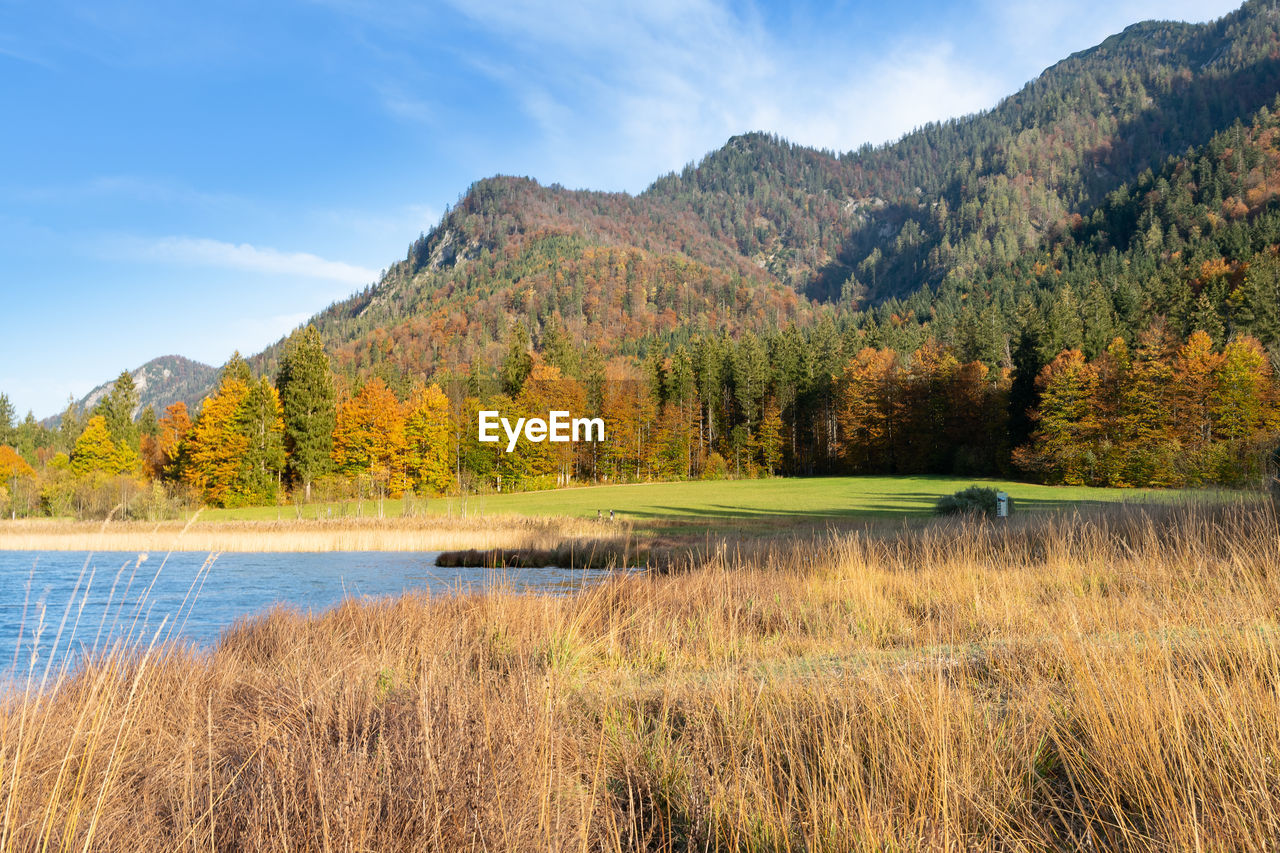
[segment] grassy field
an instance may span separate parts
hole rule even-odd
[[[233,628],[210,653],[162,647],[129,657],[109,656],[74,674],[53,674],[45,692],[0,697],[0,850],[505,851],[1266,850],[1280,838],[1280,622],[1280,526],[1269,502],[1219,507],[1204,503],[1073,514],[1030,513],[1007,524],[936,520],[890,530],[823,535],[807,542],[759,540],[676,575],[624,575],[571,596],[525,596],[497,590],[463,596],[352,602],[315,619],[279,609]]]
[[[409,508],[416,513],[459,516],[492,515],[560,516],[594,518],[598,512],[635,520],[676,519],[736,524],[748,520],[799,521],[861,519],[928,515],[936,499],[976,483],[1008,491],[1021,511],[1126,501],[1165,501],[1188,493],[1156,490],[1124,490],[1082,487],[1055,487],[1009,481],[933,476],[899,476],[895,477],[842,477],[634,484],[570,488],[558,490],[437,499],[416,499]],[[376,501],[277,507],[259,507],[204,511],[203,520],[281,520],[299,517],[318,518],[377,515],[380,507]],[[386,500],[380,508],[385,517],[405,514],[403,501]]]

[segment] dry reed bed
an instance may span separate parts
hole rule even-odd
[[[253,551],[294,552],[382,550],[391,551],[424,551],[555,548],[568,539],[624,540],[631,534],[628,524],[603,524],[583,519],[527,518],[505,516],[476,518],[435,518],[334,519],[246,522],[108,522],[74,522],[43,520],[0,520],[0,550],[149,551],[179,550],[213,552]]]
[[[799,547],[714,556],[693,571],[656,577],[621,577],[568,598],[504,593],[349,604],[315,620],[281,609],[238,625],[206,656],[170,649],[143,661],[109,657],[37,696],[12,697],[0,711],[0,850],[494,850],[1273,849],[1280,834],[1280,637],[1280,528],[1270,506],[1131,510],[1109,516],[1040,518],[1010,525],[941,524],[888,536],[847,535]]]

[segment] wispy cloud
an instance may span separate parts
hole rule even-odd
[[[0,56],[52,70],[56,67],[53,63],[41,57],[28,52],[5,46],[0,44]]]
[[[205,238],[177,236],[150,240],[131,238],[113,241],[108,253],[130,257],[136,260],[249,271],[261,273],[326,280],[356,286],[372,283],[378,276],[378,271],[339,261],[329,260],[306,252],[287,252],[267,247],[259,247],[246,243],[237,244]]]
[[[984,69],[967,65],[947,41],[921,40],[882,44],[873,56],[859,56],[810,44],[800,46],[778,40],[749,10],[742,14],[711,0],[680,2],[621,2],[603,10],[593,3],[534,0],[451,0],[455,10],[487,33],[498,33],[504,48],[476,58],[472,66],[508,89],[540,131],[555,179],[571,184],[635,188],[723,143],[728,136],[750,130],[770,130],[802,143],[841,150],[891,139],[929,121],[991,106],[1004,91],[1000,80]]]
[[[1203,20],[1229,11],[1237,0],[1103,0],[1026,2],[984,0],[960,21],[861,35],[831,12],[831,30],[786,21],[765,23],[754,5],[717,0],[623,0],[605,5],[585,0],[444,0],[430,17],[412,2],[361,3],[330,0],[329,6],[383,36],[369,35],[370,45],[405,44],[407,30],[429,39],[438,18],[449,20],[450,32],[469,35],[455,61],[497,88],[522,119],[498,112],[477,134],[477,169],[514,169],[575,186],[634,189],[722,144],[728,136],[752,130],[773,131],[800,143],[840,150],[889,141],[923,124],[991,107],[1047,64],[1144,18],[1163,17]],[[435,89],[415,89],[430,76],[406,61],[410,53],[396,53],[395,78],[401,86],[374,92],[385,111],[400,118],[423,119],[428,111],[420,100]],[[450,132],[465,133],[467,128],[450,123]],[[978,42],[982,50],[959,50]]]
[[[24,202],[42,204],[68,204],[98,199],[118,199],[150,205],[173,205],[194,206],[206,209],[237,209],[242,213],[256,205],[249,199],[228,192],[207,192],[173,180],[130,174],[107,174],[72,182],[16,188],[10,191],[14,198]]]

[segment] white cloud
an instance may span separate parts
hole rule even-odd
[[[787,44],[771,33],[749,12],[740,15],[711,0],[680,2],[624,2],[605,9],[592,3],[534,0],[452,0],[455,10],[500,40],[504,49],[472,58],[471,66],[507,89],[540,131],[541,152],[551,173],[539,176],[574,186],[639,189],[654,178],[722,145],[729,136],[751,130],[774,131],[796,142],[839,150],[891,139],[927,122],[992,106],[1007,89],[992,73],[968,65],[945,40],[886,41],[874,55],[858,55],[806,42]]]
[[[799,143],[841,150],[892,140],[921,125],[992,107],[1046,66],[1137,21],[1150,18],[1211,19],[1232,10],[1237,0],[1093,0],[1084,4],[1062,0],[983,0],[964,15],[864,33],[841,23],[861,16],[836,11],[809,28],[790,19],[765,22],[752,5],[713,0],[623,0],[605,5],[586,0],[445,0],[446,11],[473,30],[457,60],[498,85],[533,132],[524,134],[507,117],[478,131],[477,169],[535,173],[541,180],[597,188],[639,190],[655,177],[722,145],[729,136],[751,130],[772,131]],[[429,35],[432,25],[414,4],[392,3],[394,26],[366,4],[345,5],[343,12],[383,31],[385,42],[402,37],[406,27]],[[384,109],[403,118],[416,112],[380,91]],[[493,137],[494,126],[512,130],[506,140]],[[403,68],[400,80],[425,79]],[[413,84],[396,92],[411,100]],[[866,15],[874,27],[880,16]]]
[[[286,252],[267,247],[259,248],[247,243],[235,244],[211,239],[180,236],[148,240],[131,238],[115,242],[113,254],[121,254],[139,260],[228,269],[327,280],[358,287],[372,283],[378,278],[378,271],[339,261],[328,260],[306,252]]]
[[[411,95],[401,84],[382,80],[377,86],[379,97],[383,108],[393,116],[411,123],[429,124],[436,115],[432,107],[426,100]]]
[[[33,64],[51,70],[55,70],[55,65],[47,60],[41,57],[22,51],[12,48],[0,45],[0,56],[26,63]]]
[[[164,206],[178,206],[236,213],[243,216],[253,211],[257,205],[249,199],[226,192],[206,192],[174,181],[129,174],[99,175],[75,182],[16,188],[12,193],[14,199],[33,204],[72,204],[109,199],[135,203],[151,207]]]

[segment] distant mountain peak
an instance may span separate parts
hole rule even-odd
[[[178,355],[168,355],[155,358],[130,371],[139,397],[139,403],[133,414],[134,418],[150,405],[159,416],[167,406],[180,401],[185,402],[193,414],[216,380],[218,368]],[[89,411],[110,393],[118,373],[74,403],[80,411]],[[62,416],[58,413],[45,423],[56,423]]]

